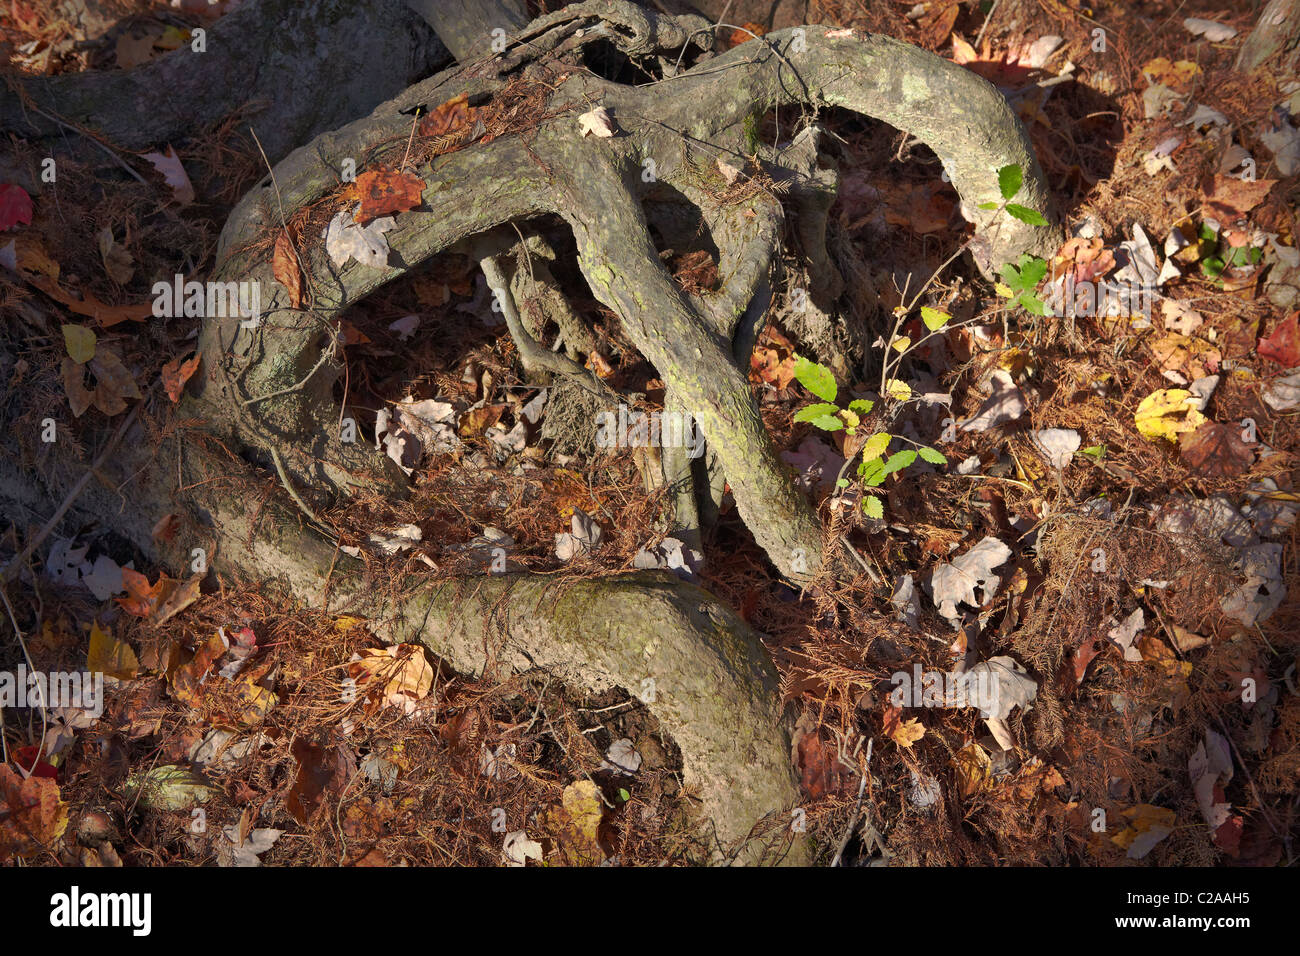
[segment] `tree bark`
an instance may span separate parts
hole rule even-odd
[[[1280,50],[1294,46],[1300,36],[1300,0],[1271,0],[1260,15],[1255,27],[1240,49],[1236,62],[1236,69],[1249,73]]]
[[[16,79],[12,90],[0,91],[0,130],[30,138],[63,135],[51,116],[100,136],[119,148],[133,152],[182,140],[246,107],[243,119],[254,128],[272,164],[314,136],[347,123],[448,64],[451,56],[430,27],[399,0],[323,0],[306,4],[297,0],[263,0],[245,5],[219,20],[208,30],[205,53],[182,47],[129,71],[119,70]]]

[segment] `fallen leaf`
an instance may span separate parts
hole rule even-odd
[[[963,420],[959,425],[963,431],[984,431],[994,426],[1019,419],[1025,413],[1027,406],[1021,393],[1010,374],[1002,369],[994,369],[986,380],[992,392],[972,418]]]
[[[343,793],[354,772],[353,761],[346,748],[315,744],[302,738],[296,738],[291,745],[291,752],[298,765],[298,771],[285,803],[286,808],[301,825],[307,825],[320,809],[327,796]]]
[[[283,833],[283,830],[265,828],[253,829],[241,840],[238,826],[226,826],[222,832],[223,840],[218,847],[218,865],[225,867],[257,867],[261,865],[260,855],[268,851]]]
[[[1181,433],[1196,431],[1207,419],[1193,407],[1196,400],[1189,391],[1179,389],[1163,389],[1152,393],[1141,401],[1135,413],[1135,424],[1140,434],[1149,440],[1164,439],[1175,443]]]
[[[458,433],[462,438],[472,438],[481,437],[488,428],[496,424],[508,406],[504,404],[482,406],[468,410],[460,418]]]
[[[128,31],[118,35],[115,46],[115,54],[117,65],[124,70],[130,70],[154,58],[154,43],[158,36],[152,33],[141,35],[135,32]]]
[[[1202,36],[1209,42],[1223,42],[1236,36],[1238,31],[1234,27],[1211,20],[1193,17],[1183,19],[1183,26],[1194,36]]]
[[[1208,421],[1200,425],[1195,432],[1182,434],[1179,442],[1181,458],[1200,474],[1208,477],[1229,478],[1245,473],[1254,464],[1254,449],[1241,439],[1241,427]]]
[[[127,642],[113,638],[111,630],[106,631],[102,629],[97,621],[92,621],[87,659],[87,670],[93,673],[99,673],[122,680],[132,680],[138,675],[139,663],[135,653]]]
[[[1059,470],[1065,469],[1081,445],[1081,439],[1077,431],[1070,429],[1043,429],[1031,431],[1031,439],[1036,450],[1040,452],[1052,468]]]
[[[179,205],[184,206],[193,203],[196,197],[194,188],[179,158],[172,147],[168,145],[166,153],[147,153],[142,157],[151,163],[162,174],[167,185],[171,186],[173,198]]]
[[[472,123],[476,115],[476,108],[468,106],[468,94],[463,92],[441,104],[420,120],[418,129],[422,136],[443,137],[466,128]]]
[[[985,788],[992,778],[992,764],[990,756],[978,743],[972,741],[957,751],[952,760],[957,772],[958,792],[963,797],[968,797]]]
[[[1129,859],[1142,859],[1161,841],[1172,833],[1176,822],[1175,811],[1148,804],[1140,804],[1123,811],[1121,815],[1129,821],[1128,827],[1111,837],[1111,841],[1126,850]]]
[[[97,339],[95,333],[86,326],[69,323],[65,323],[62,328],[66,352],[73,362],[82,365],[94,359]]]
[[[1108,631],[1107,637],[1122,649],[1124,660],[1132,662],[1139,662],[1143,660],[1142,654],[1134,642],[1136,638],[1145,625],[1144,613],[1142,608],[1137,608],[1120,623]]]
[[[736,29],[722,29],[716,35],[721,39],[723,49],[730,49],[763,35],[767,32],[766,28],[761,24],[753,22],[746,22]]]
[[[1202,72],[1197,64],[1188,60],[1173,62],[1163,56],[1149,61],[1142,66],[1141,72],[1155,84],[1163,85],[1180,92],[1188,92],[1195,77]]]
[[[427,697],[433,685],[434,672],[421,645],[409,644],[393,644],[381,649],[364,649],[353,656],[348,665],[348,672],[372,709],[389,706],[396,707],[408,714],[414,713],[417,703]]]
[[[113,281],[121,285],[128,283],[134,273],[134,263],[126,249],[116,243],[111,227],[104,227],[97,235],[98,247],[106,273]]]
[[[1277,180],[1266,179],[1248,180],[1224,174],[1215,174],[1211,192],[1205,199],[1204,208],[1208,215],[1226,225],[1243,218],[1263,201]]]
[[[361,202],[354,221],[363,226],[380,217],[413,209],[422,203],[422,192],[427,187],[424,181],[413,174],[381,165],[363,172],[355,179],[354,192]]]
[[[0,764],[0,862],[48,849],[65,833],[68,823],[68,805],[61,800],[59,787],[53,779],[34,775],[24,779],[6,764]]]
[[[1236,856],[1241,833],[1240,818],[1234,824],[1231,804],[1226,800],[1224,788],[1234,775],[1234,770],[1230,747],[1226,738],[1207,728],[1203,742],[1198,744],[1188,763],[1188,771],[1199,808],[1212,833],[1213,842],[1232,856]]]
[[[598,833],[604,808],[600,793],[595,783],[584,779],[571,784],[564,789],[559,807],[553,808],[544,815],[546,828],[556,841],[559,853],[566,864],[584,866],[598,865],[605,857],[599,841]]]
[[[6,231],[20,225],[28,225],[32,222],[33,206],[31,198],[27,192],[16,184],[0,184],[0,231]]]
[[[592,134],[598,137],[607,138],[614,136],[615,128],[612,118],[604,107],[597,107],[579,116],[578,120],[582,137]]]
[[[1260,341],[1258,351],[1259,356],[1271,360],[1288,369],[1300,366],[1300,312],[1294,312],[1276,326],[1268,338]]]
[[[201,356],[197,353],[183,362],[179,357],[165,364],[160,372],[165,392],[170,400],[174,403],[179,403],[186,382],[193,376],[201,361]]]
[[[526,865],[526,860],[531,859],[541,863],[543,857],[543,849],[541,844],[528,838],[525,830],[518,830],[507,834],[503,842],[502,859],[508,866],[521,867]]]
[[[274,245],[272,263],[274,278],[284,286],[289,293],[291,308],[300,308],[302,301],[302,277],[293,245],[286,230],[281,230]]]
[[[909,748],[925,736],[925,729],[916,718],[902,720],[902,710],[886,704],[883,714],[883,732],[901,747]]]
[[[335,215],[327,228],[326,239],[326,249],[335,267],[342,267],[350,258],[373,268],[386,268],[390,250],[388,243],[383,234],[397,226],[392,216],[376,219],[363,227],[357,223],[349,210],[343,209]]]
[[[1203,319],[1198,312],[1192,309],[1184,303],[1166,298],[1161,300],[1161,309],[1164,326],[1166,331],[1173,332],[1186,336],[1190,336],[1192,332],[1203,324]]]
[[[95,319],[104,329],[125,321],[144,321],[152,317],[153,309],[152,301],[131,305],[111,306],[101,302],[88,292],[81,300],[64,291],[56,282],[44,277],[30,276],[27,281],[76,313]]]
[[[992,571],[1011,558],[1012,550],[996,538],[988,535],[968,551],[951,562],[938,564],[930,574],[930,588],[933,599],[941,614],[951,622],[959,620],[957,605],[963,603],[973,607],[980,606],[975,594],[975,587],[982,588],[986,601],[997,588],[1000,579]]]

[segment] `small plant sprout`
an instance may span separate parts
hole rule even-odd
[[[837,404],[838,387],[829,369],[802,356],[796,356],[795,377],[812,394],[823,400],[800,409],[792,419],[797,422],[807,422],[826,432],[842,431],[856,439],[866,417],[874,410],[875,403],[867,399],[854,399],[843,407]],[[882,430],[868,435],[845,463],[835,485],[841,490],[851,484],[843,475],[850,465],[860,457],[857,473],[864,490],[878,488],[890,474],[903,470],[915,462],[918,456],[931,464],[942,465],[947,463],[946,457],[934,448],[918,445],[916,449],[902,449],[886,456],[892,443],[910,441]],[[874,494],[863,495],[863,510],[868,517],[876,519],[883,517],[883,501]],[[930,309],[932,315],[926,323],[935,322],[933,332],[947,323],[947,314]],[[910,398],[910,388],[899,383],[906,390]]]

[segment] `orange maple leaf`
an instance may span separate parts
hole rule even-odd
[[[356,179],[354,187],[361,204],[355,218],[358,224],[363,225],[383,216],[412,209],[421,204],[425,182],[415,175],[382,166],[362,172]]]

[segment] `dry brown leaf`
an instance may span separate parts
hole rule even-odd
[[[1254,461],[1254,449],[1242,440],[1240,426],[1208,421],[1199,426],[1194,432],[1183,434],[1180,439],[1180,455],[1185,462],[1199,473],[1208,477],[1233,477],[1248,471]]]
[[[1213,180],[1212,189],[1205,201],[1205,213],[1227,225],[1244,217],[1261,203],[1277,180],[1268,179],[1249,181],[1234,176],[1216,174]]]
[[[290,307],[299,308],[302,301],[302,278],[293,246],[286,231],[281,230],[274,245],[272,264],[273,268],[273,277],[288,290],[290,297]]]
[[[68,823],[68,805],[62,802],[58,785],[54,780],[41,776],[33,776],[23,779],[6,764],[0,764],[0,864],[13,856],[23,856],[52,846],[66,831]]]

